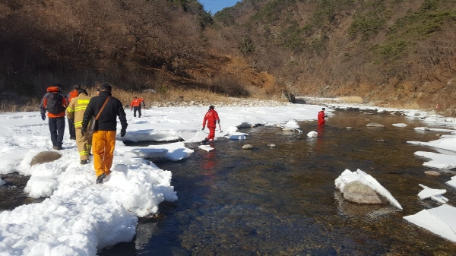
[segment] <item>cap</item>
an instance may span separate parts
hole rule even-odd
[[[104,83],[103,85],[102,83],[100,90],[102,91],[106,91],[111,92],[112,88],[108,83]]]
[[[82,93],[87,95],[88,94],[86,90],[84,89],[79,89],[78,91],[78,95]]]
[[[212,105],[208,108],[210,109],[214,109],[214,106]]]

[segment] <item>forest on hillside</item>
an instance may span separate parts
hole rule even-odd
[[[440,101],[452,116],[456,114],[453,100],[456,95],[456,28],[456,0],[394,0],[376,1],[354,0],[244,0],[231,8],[227,8],[215,14],[214,19],[216,26],[213,32],[218,37],[208,36],[216,41],[213,45],[220,51],[227,51],[244,56],[255,68],[271,72],[276,79],[277,86],[285,88],[297,94],[308,94],[327,97],[355,95],[362,97],[365,102],[373,102],[377,104],[389,104],[396,103],[402,106],[422,108],[428,108]]]
[[[102,1],[80,0],[4,0],[0,5],[0,100],[11,99],[21,96],[34,97],[41,96],[46,86],[56,83],[69,87],[75,84],[82,84],[90,87],[104,81],[126,90],[137,91],[150,88],[162,93],[170,88],[193,89],[212,92],[227,96],[248,97],[251,91],[245,88],[252,86],[265,91],[265,97],[283,91],[289,91],[297,95],[309,95],[325,97],[358,96],[365,102],[388,105],[394,104],[405,107],[428,108],[439,102],[451,115],[455,115],[456,104],[452,104],[456,90],[456,0],[393,0],[377,1],[353,0],[244,0],[213,15],[206,13],[197,0],[108,0]]]
[[[165,90],[167,86],[206,87],[211,85],[204,81],[196,83],[186,69],[209,67],[206,61],[214,58],[208,50],[208,44],[202,34],[205,27],[212,22],[212,18],[196,0],[106,0],[102,1],[82,0],[42,0],[38,1],[13,0],[0,2],[0,52],[2,57],[0,61],[0,91],[8,91],[27,96],[41,95],[47,86],[57,83],[67,87],[77,84],[92,86],[98,82],[105,81],[127,90],[138,90],[151,87],[156,90]]]

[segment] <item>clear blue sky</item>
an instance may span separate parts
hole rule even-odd
[[[223,9],[223,8],[230,7],[234,6],[237,2],[241,2],[241,0],[198,0],[204,7],[205,11],[210,12],[212,13],[210,14],[214,14],[219,11]]]

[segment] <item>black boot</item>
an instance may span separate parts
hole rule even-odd
[[[208,142],[208,140],[206,137],[202,142],[201,140],[201,144],[204,145]]]
[[[104,173],[100,175],[99,175],[96,180],[96,183],[99,184],[103,183],[103,181],[106,176]]]

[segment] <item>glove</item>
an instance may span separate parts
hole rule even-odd
[[[126,133],[126,129],[124,129],[122,128],[120,133],[121,137],[124,137]]]
[[[41,113],[41,119],[44,121],[46,118],[45,113]]]
[[[87,128],[82,127],[81,132],[81,134],[83,137],[86,132],[86,130]]]

